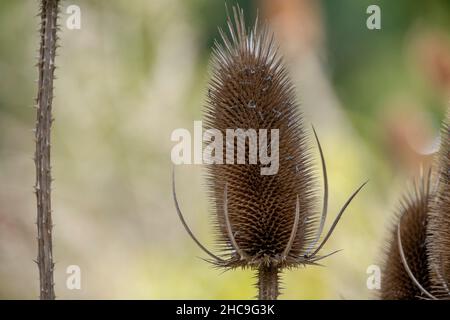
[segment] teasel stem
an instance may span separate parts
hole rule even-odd
[[[271,264],[267,265],[262,263],[258,270],[258,292],[259,290],[258,299],[261,300],[276,300],[279,295],[279,268]]]
[[[35,193],[37,200],[37,207],[38,255],[36,263],[38,263],[40,284],[40,299],[45,300],[51,300],[55,299],[53,270],[54,268],[52,246],[52,235],[51,184],[52,180],[50,159],[52,112],[53,87],[55,64],[55,55],[57,39],[57,21],[59,0],[42,0],[40,15],[41,19],[39,60],[37,64],[39,74],[36,104],[37,111],[35,137],[36,147],[34,161],[35,159],[36,173]]]

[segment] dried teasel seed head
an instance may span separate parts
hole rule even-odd
[[[450,113],[449,111],[445,120],[441,132],[441,144],[440,149],[436,158],[435,166],[436,180],[437,185],[436,192],[436,196],[431,200],[428,228],[428,237],[427,245],[429,257],[429,266],[432,284],[432,292],[436,297],[450,298],[450,292],[449,288],[450,280]]]
[[[279,129],[279,167],[277,173],[270,175],[262,175],[260,158],[256,164],[249,164],[249,143],[245,146],[246,164],[233,164],[213,165],[207,166],[207,180],[211,190],[210,199],[214,208],[218,242],[220,247],[227,253],[238,251],[228,262],[229,267],[244,266],[254,266],[295,262],[298,257],[302,257],[313,239],[317,224],[315,176],[307,142],[307,134],[303,128],[301,116],[295,97],[294,89],[274,45],[272,37],[265,27],[259,29],[257,21],[251,30],[246,29],[242,10],[234,8],[234,24],[228,18],[228,26],[231,39],[221,31],[223,45],[215,43],[212,67],[212,78],[209,85],[207,106],[204,114],[206,129],[218,129],[225,137],[228,129],[253,129],[258,133],[260,129],[267,129],[267,147],[270,152],[276,152],[270,148],[270,129]],[[289,243],[294,225],[296,228],[287,257],[282,256]],[[299,202],[298,211],[298,218],[296,223],[296,207],[297,197]],[[238,150],[238,141],[234,139],[234,150]],[[226,143],[222,153],[226,155]],[[227,188],[225,204],[224,193]]]
[[[414,190],[405,194],[401,200],[397,216],[397,221],[391,233],[391,239],[386,249],[384,265],[383,264],[380,298],[390,300],[396,300],[424,298],[428,298],[426,294],[419,288],[419,286],[428,291],[430,290],[430,279],[428,269],[428,262],[426,248],[427,225],[428,221],[429,201],[431,197],[430,184],[430,173],[426,176],[421,178],[419,182],[414,184]]]
[[[318,256],[318,254],[330,237],[347,207],[365,184],[361,185],[349,198],[343,206],[326,234],[322,235],[326,219],[328,206],[328,185],[325,161],[318,137],[313,127],[314,136],[320,153],[324,181],[322,213],[317,212],[318,200],[316,179],[308,142],[308,135],[304,129],[293,87],[275,47],[273,38],[266,27],[259,28],[257,21],[251,29],[247,30],[242,9],[233,7],[234,24],[228,16],[229,37],[220,29],[223,45],[216,42],[213,50],[212,71],[204,114],[206,133],[211,133],[212,141],[206,142],[207,160],[211,165],[207,166],[207,181],[210,201],[214,211],[216,238],[221,253],[217,256],[204,247],[187,225],[177,200],[173,175],[173,194],[177,212],[187,232],[196,243],[211,259],[216,266],[227,268],[246,267],[258,269],[259,299],[276,299],[279,294],[279,274],[282,269],[302,265],[316,265],[318,261],[338,252]]]

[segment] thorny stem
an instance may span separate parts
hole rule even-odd
[[[259,289],[258,298],[260,300],[276,300],[279,295],[279,270],[277,266],[271,265],[266,265],[264,264],[259,267],[258,272],[258,291]]]
[[[38,90],[36,102],[37,114],[35,136],[36,148],[35,155],[36,177],[35,192],[37,200],[37,220],[38,242],[38,253],[37,262],[39,270],[40,286],[40,299],[45,300],[51,300],[55,299],[53,270],[54,266],[52,252],[51,186],[50,143],[52,116],[53,85],[55,65],[55,56],[57,37],[57,21],[59,0],[42,0],[40,15],[41,19],[39,60],[37,65],[39,74],[38,83]]]

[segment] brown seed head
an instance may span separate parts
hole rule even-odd
[[[428,230],[429,237],[427,242],[429,258],[429,265],[432,283],[433,284],[432,293],[438,297],[444,297],[449,298],[450,293],[449,289],[450,279],[450,111],[443,125],[441,133],[441,144],[436,163],[436,170],[437,189],[436,196],[431,200]]]

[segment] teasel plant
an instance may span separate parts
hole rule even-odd
[[[431,291],[434,296],[441,299],[450,299],[450,110],[448,110],[447,115],[442,127],[441,134],[441,142],[440,149],[435,159],[436,185],[436,195],[430,205],[429,222],[427,230],[428,237],[427,241],[428,257],[430,262],[429,267],[431,283]]]
[[[263,165],[259,159],[257,164],[208,164],[206,175],[209,199],[214,210],[211,218],[214,222],[216,242],[220,251],[217,255],[208,250],[195,236],[184,219],[176,196],[174,171],[172,176],[173,196],[177,212],[186,231],[197,245],[209,256],[206,260],[221,269],[249,268],[257,272],[258,300],[276,300],[280,294],[280,276],[283,270],[310,265],[319,265],[319,261],[337,252],[321,254],[321,250],[327,242],[347,207],[365,184],[361,185],[347,200],[337,215],[328,232],[323,233],[328,209],[328,184],[325,160],[316,131],[312,128],[320,155],[323,174],[323,196],[322,213],[318,212],[319,202],[317,182],[308,133],[304,128],[303,119],[296,101],[294,89],[275,44],[273,36],[266,25],[260,27],[257,18],[251,30],[246,27],[243,10],[238,6],[232,8],[232,15],[228,14],[227,24],[229,35],[219,28],[223,44],[215,42],[212,61],[212,76],[209,85],[204,116],[206,128],[218,130],[225,136],[226,129],[256,129],[279,130],[279,149],[275,149],[270,141],[258,147],[279,153],[279,171],[273,175],[261,175],[260,169]],[[246,160],[249,155],[249,145],[245,145]],[[234,139],[234,151],[238,146]],[[223,155],[227,146],[223,145]]]
[[[55,58],[57,46],[58,15],[59,11],[59,0],[42,0],[40,3],[40,46],[37,66],[38,68],[38,86],[36,102],[36,116],[35,139],[36,146],[34,158],[36,170],[35,192],[37,201],[37,231],[38,255],[36,260],[39,270],[40,292],[40,299],[45,300],[51,300],[55,299],[54,283],[54,269],[52,239],[52,231],[51,186],[52,181],[51,170],[50,152],[51,146],[51,128],[53,120],[52,116],[53,88],[55,65]]]
[[[393,226],[388,244],[385,250],[385,259],[382,272],[380,298],[384,300],[408,300],[427,296],[426,292],[430,289],[430,279],[428,271],[428,263],[426,247],[427,230],[429,206],[429,201],[432,196],[431,185],[431,170],[425,175],[422,170],[421,176],[418,181],[414,181],[412,190],[409,190],[402,196],[396,216],[396,222]]]
[[[395,300],[404,299],[429,299],[433,300],[444,299],[450,299],[450,255],[449,251],[450,245],[450,193],[449,189],[450,159],[450,148],[449,115],[446,116],[441,133],[441,144],[432,169],[430,168],[427,175],[423,175],[423,169],[418,183],[414,183],[413,191],[404,195],[400,205],[396,223],[385,251],[385,259],[382,274],[382,279],[380,295],[381,299]]]

